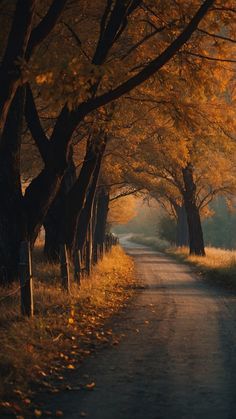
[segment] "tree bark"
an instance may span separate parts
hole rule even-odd
[[[176,235],[176,246],[179,247],[185,246],[189,246],[189,237],[188,224],[186,212],[185,207],[184,205],[177,205],[175,209],[177,218]]]
[[[66,238],[66,201],[67,195],[76,180],[76,169],[73,160],[72,153],[71,155],[69,165],[63,178],[59,191],[46,216],[44,223],[45,234],[45,238],[44,253],[48,262],[53,263],[58,263],[59,261],[60,246],[65,244]]]
[[[77,228],[76,232],[78,239],[78,246],[81,252],[85,243],[86,234],[92,219],[94,206],[95,195],[99,177],[102,160],[105,151],[106,143],[105,141],[102,148],[99,151],[98,155],[95,169],[92,177],[91,184],[86,197],[86,201],[83,209],[78,219]]]
[[[194,182],[193,175],[193,168],[191,163],[188,163],[186,167],[182,169],[183,178],[185,187],[183,195],[184,199],[184,203],[187,216],[188,225],[189,229],[189,239],[190,255],[195,254],[193,255],[205,256],[205,252],[203,235],[200,216],[199,210],[196,203],[196,186]]]
[[[0,84],[1,88],[0,101],[0,139],[3,132],[9,109],[18,87],[22,84],[21,77],[21,64],[19,60],[24,59],[26,50],[32,27],[32,23],[35,9],[36,0],[18,0],[16,6],[11,29],[9,35],[6,49],[0,69]]]
[[[67,225],[66,242],[69,249],[72,255],[75,249],[77,249],[77,235],[79,219],[86,202],[86,198],[88,197],[89,189],[96,177],[96,166],[98,169],[98,175],[103,154],[105,149],[104,146],[103,138],[99,137],[93,141],[93,139],[89,142],[87,150],[81,170],[77,180],[71,189],[68,194],[67,201],[67,210],[66,221]],[[92,195],[91,204],[92,206],[93,200]],[[97,165],[100,160],[99,167]],[[96,189],[96,181],[94,185]]]
[[[0,216],[0,281],[9,283],[16,279],[18,274],[18,263],[20,242],[26,240],[26,225],[24,212],[22,204],[23,200],[21,188],[20,173],[20,159],[21,137],[22,122],[24,101],[24,88],[18,88],[16,95],[11,104],[3,133],[0,149],[0,187],[1,193]]]
[[[98,249],[97,254],[99,254],[102,259],[103,256],[106,231],[107,219],[109,207],[109,193],[104,186],[99,191],[97,199],[97,216],[94,235],[94,246]]]

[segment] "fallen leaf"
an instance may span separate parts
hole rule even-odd
[[[8,402],[0,402],[0,407],[10,407],[10,403]]]
[[[22,397],[23,395],[22,391],[18,390],[20,389],[17,389],[13,390],[14,394],[18,395],[18,396]]]
[[[52,393],[58,393],[59,391],[59,389],[55,388],[51,388],[49,391]]]
[[[71,364],[70,363],[67,367],[67,369],[75,369],[75,366]]]
[[[92,383],[88,383],[85,387],[86,387],[86,389],[90,390],[94,389],[95,385],[96,386],[95,382],[90,382]]]
[[[22,408],[16,403],[14,401],[11,405],[12,407],[15,411],[15,413],[21,413],[22,412]]]
[[[55,414],[56,417],[62,417],[63,415],[63,411],[59,410],[57,410]]]
[[[35,409],[34,411],[34,415],[37,417],[41,417],[42,415],[42,411],[38,409]]]
[[[40,375],[45,377],[48,375],[43,371],[42,370],[37,373]]]
[[[27,398],[23,400],[24,404],[29,405],[31,402],[32,401],[28,398]]]

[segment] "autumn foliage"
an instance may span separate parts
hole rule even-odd
[[[69,298],[61,293],[58,273],[60,261],[64,273],[70,263],[72,288],[79,288],[81,297],[85,286],[84,278],[89,275],[117,241],[111,233],[112,224],[127,222],[135,213],[133,193],[154,199],[176,220],[178,228],[177,246],[188,245],[191,254],[205,256],[205,250],[201,219],[211,214],[210,205],[217,195],[224,196],[229,205],[234,198],[236,185],[235,144],[235,5],[233,0],[170,0],[166,1],[140,0],[42,0],[0,0],[0,7],[0,281],[1,287],[17,287],[24,293],[32,294],[32,276],[29,270],[30,256],[40,233],[44,238],[44,262],[55,274],[56,291],[54,296],[51,285],[35,287],[37,320],[33,323],[16,320],[17,314],[4,300],[2,314],[10,329],[16,329],[20,321],[24,325],[22,343],[25,325],[38,333],[41,319],[49,313],[52,323],[55,313],[51,308],[51,301],[58,298],[59,311],[66,322],[66,330],[78,323]],[[94,292],[103,282],[103,271],[99,270],[95,281],[88,282],[84,299],[80,300],[81,310],[86,306],[87,299],[96,305],[103,296]],[[42,326],[46,346],[49,338],[60,340],[61,328],[55,336],[54,325]],[[22,243],[29,252],[27,262],[21,260]],[[120,254],[117,249],[111,252],[115,268]],[[33,278],[40,270],[41,264],[36,259],[33,269]],[[70,301],[69,312],[63,306],[64,297]],[[109,309],[112,313],[114,299],[109,298]],[[32,305],[26,313],[33,314]],[[9,370],[18,368],[10,363]],[[33,363],[29,345],[29,358]],[[4,357],[8,377],[7,361]]]

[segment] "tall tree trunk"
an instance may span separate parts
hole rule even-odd
[[[0,281],[10,282],[16,279],[18,271],[18,262],[20,241],[26,239],[26,225],[23,207],[23,200],[21,188],[20,173],[20,159],[21,137],[22,124],[24,100],[24,88],[18,88],[15,96],[11,104],[3,133],[0,149],[0,188],[1,192],[0,215]]]
[[[97,253],[99,253],[101,258],[103,256],[105,239],[106,231],[107,219],[109,207],[109,193],[104,186],[99,191],[97,199],[97,210],[96,214],[97,214],[95,229],[94,234],[94,246],[98,249]]]
[[[76,169],[73,161],[72,150],[71,148],[71,153],[69,165],[66,171],[64,176],[58,193],[47,214],[44,222],[45,236],[45,240],[44,253],[48,261],[52,263],[56,263],[60,261],[59,260],[60,246],[65,244],[66,234],[65,232],[66,228],[66,198],[69,191],[75,182],[76,180]]]
[[[99,177],[100,170],[102,159],[105,149],[100,152],[100,153],[98,157],[96,165],[89,190],[87,194],[86,201],[83,209],[79,217],[77,227],[78,246],[81,252],[85,243],[87,230],[89,229],[89,225],[91,221],[93,213],[94,203],[97,185]],[[92,230],[94,229],[93,227]]]
[[[66,222],[67,226],[66,241],[67,246],[71,254],[77,249],[77,237],[78,225],[81,214],[87,198],[89,194],[89,190],[90,184],[92,189],[95,188],[91,201],[91,206],[92,204],[96,188],[97,176],[98,178],[102,158],[106,147],[106,139],[101,135],[94,140],[93,139],[89,142],[83,164],[78,178],[68,194],[67,201],[67,211]]]
[[[190,254],[193,254],[201,256],[205,256],[205,252],[203,235],[199,210],[196,203],[196,186],[194,182],[193,175],[193,168],[191,163],[188,163],[186,167],[182,171],[185,189],[183,195],[185,208],[186,210],[188,224],[189,230],[189,240]]]
[[[189,246],[189,237],[188,224],[186,212],[185,207],[184,205],[177,205],[175,209],[176,211],[177,220],[176,233],[176,246],[179,247],[185,246]]]

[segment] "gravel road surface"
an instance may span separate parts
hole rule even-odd
[[[138,290],[130,307],[122,312],[114,326],[114,330],[125,335],[119,345],[103,350],[93,357],[86,360],[73,378],[81,383],[81,377],[86,377],[87,381],[97,383],[93,391],[78,391],[64,392],[59,395],[54,395],[48,402],[48,408],[55,406],[64,411],[64,417],[70,419],[84,417],[95,419],[236,419],[236,295],[218,288],[197,278],[188,266],[177,263],[171,258],[147,248],[124,241],[123,245],[135,261],[136,271],[144,285],[143,289]]]

